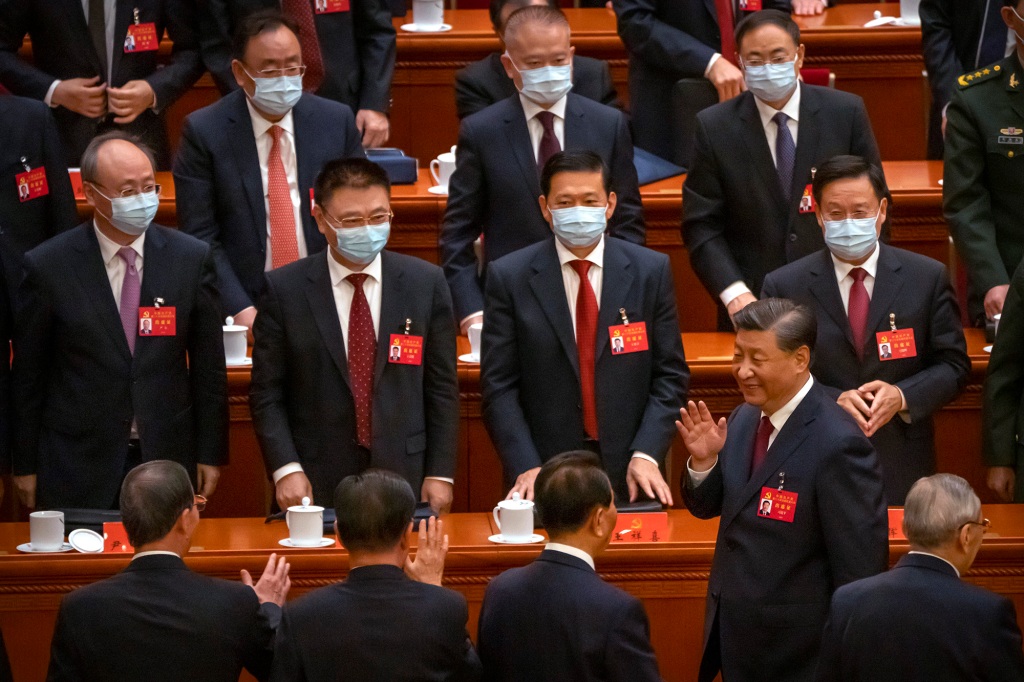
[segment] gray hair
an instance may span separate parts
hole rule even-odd
[[[905,535],[912,544],[927,549],[939,547],[952,539],[963,525],[977,521],[981,506],[980,500],[966,480],[958,476],[946,473],[941,473],[919,479],[912,487],[906,498],[903,523]]]
[[[188,472],[179,463],[168,460],[154,460],[141,464],[130,470],[123,481],[120,496],[120,512],[130,542],[135,548],[161,539],[169,533],[183,511],[192,507],[194,503],[194,491]]]
[[[816,340],[817,327],[815,313],[808,307],[788,299],[778,298],[769,298],[756,301],[746,306],[733,316],[733,323],[736,331],[774,331],[778,348],[787,353],[793,353],[802,346],[806,346],[813,353]]]
[[[107,143],[114,140],[121,140],[132,144],[145,154],[155,172],[156,164],[153,152],[135,136],[119,130],[113,130],[93,138],[83,153],[80,162],[80,172],[82,180],[93,184],[97,183],[98,169],[98,155],[101,148]]]
[[[567,18],[560,8],[547,5],[529,5],[517,10],[511,14],[505,25],[505,39],[506,45],[513,40],[522,26],[533,23],[548,26],[564,26],[567,32],[571,34],[570,26]]]

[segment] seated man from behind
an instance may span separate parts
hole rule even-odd
[[[373,469],[343,479],[335,491],[336,533],[348,553],[349,574],[346,580],[317,590],[290,604],[283,614],[275,646],[272,677],[274,681],[328,682],[340,679],[363,680],[401,681],[444,680],[474,681],[480,679],[480,664],[466,630],[468,608],[464,597],[440,586],[448,543],[440,520],[420,524],[416,560],[409,560],[409,535],[416,499],[407,480],[387,470]]]
[[[982,515],[981,502],[966,480],[950,474],[938,474],[916,481],[906,499],[903,527],[911,548],[890,571],[845,585],[835,592],[825,630],[817,676],[820,682],[928,682],[939,680],[1007,681],[1024,679],[1023,640],[1012,601],[960,580],[974,561],[989,523]]]
[[[545,463],[536,479],[535,496],[538,512],[551,540],[541,554],[530,566],[508,570],[491,581],[486,591],[480,617],[478,643],[487,681],[569,682],[573,681],[660,680],[655,655],[650,644],[648,620],[640,600],[604,582],[595,572],[594,557],[607,547],[618,519],[611,484],[596,455],[585,450],[560,454]]]
[[[272,553],[261,579],[254,586],[247,571],[241,570],[242,584],[193,573],[181,559],[189,550],[206,499],[195,495],[187,472],[179,463],[156,459],[138,466],[125,477],[120,496],[120,509],[127,535],[136,552],[129,566],[116,575],[68,594],[62,601],[53,638],[48,680],[161,681],[236,682],[243,667],[262,681],[269,674],[273,633],[290,586],[288,562]]]

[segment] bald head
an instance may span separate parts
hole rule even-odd
[[[544,5],[531,5],[513,12],[504,26],[504,38],[508,52],[516,63],[526,62],[530,55],[538,53],[546,54],[552,51],[568,51],[570,47],[570,27],[567,19],[560,9]]]
[[[120,195],[122,190],[132,188],[138,189],[155,183],[155,163],[151,152],[140,145],[128,135],[118,132],[113,132],[94,138],[83,154],[81,164],[81,173],[83,181],[99,186],[108,197]]]

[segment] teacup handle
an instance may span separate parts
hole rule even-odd
[[[290,533],[290,518],[291,512],[286,512],[285,520],[286,522],[286,526]]]
[[[436,158],[431,161],[429,167],[431,175],[436,183],[440,186],[439,171],[440,165],[440,161]]]
[[[499,507],[495,506],[492,513],[496,525],[499,531],[501,531],[501,527],[499,517]]]

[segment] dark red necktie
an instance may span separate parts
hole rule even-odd
[[[543,134],[539,144],[537,161],[538,168],[542,170],[548,159],[553,155],[561,150],[553,125],[554,121],[554,114],[549,111],[543,111],[536,114],[536,117],[542,125],[543,129]]]
[[[864,281],[868,271],[858,267],[850,271],[850,275],[854,280],[849,295],[848,314],[854,345],[858,358],[863,359],[867,330],[868,312],[870,301]]]
[[[721,37],[721,46],[720,55],[736,66],[737,62],[734,29],[733,0],[715,0],[715,5]]]
[[[373,378],[376,361],[376,338],[370,308],[362,286],[368,275],[364,274],[351,274],[345,278],[355,287],[350,310],[347,345],[347,357],[351,388],[355,405],[358,444],[371,449],[372,439],[372,422]]]
[[[598,305],[595,294],[588,278],[588,273],[592,263],[584,260],[574,260],[569,262],[579,277],[579,285],[576,302],[576,331],[584,422],[586,433],[592,439],[598,439],[598,422],[596,410],[595,385],[595,357]]]
[[[769,440],[774,428],[768,416],[762,416],[757,431],[751,461],[751,468],[750,475],[753,476],[764,462],[766,458],[769,445]]]
[[[323,61],[314,21],[314,17],[310,0],[281,0],[281,7],[282,13],[291,18],[298,25],[302,59],[306,69],[303,79],[303,89],[308,92],[316,92],[322,83],[324,75]]]

